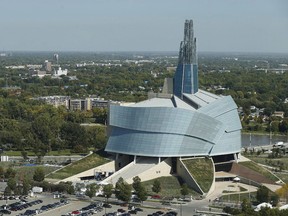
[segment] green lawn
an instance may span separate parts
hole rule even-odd
[[[95,153],[94,153],[90,155],[71,164],[70,164],[62,169],[59,170],[46,176],[47,178],[56,179],[63,179],[82,172],[109,162],[109,160]]]
[[[172,176],[170,177],[161,177],[156,179],[159,180],[161,185],[161,192],[159,192],[159,195],[162,197],[181,197],[181,192],[180,194],[181,186],[181,185],[177,177]],[[144,183],[142,184],[146,187],[148,194],[153,195],[151,194],[156,194],[151,190],[154,181],[156,180],[154,179],[152,180],[142,182]],[[190,189],[189,189],[190,194],[200,196],[196,192]]]
[[[286,156],[284,156],[280,158],[268,158],[268,155],[266,154],[262,154],[258,156],[254,155],[246,155],[244,156],[258,163],[270,166],[277,168],[279,167],[279,164],[280,162],[283,163],[284,167],[283,168],[287,170],[288,168],[288,157]]]
[[[66,150],[55,151],[51,151],[46,154],[46,156],[63,156],[78,155],[82,153],[72,153],[70,149],[64,149]],[[4,155],[11,156],[22,156],[21,153],[21,151],[6,151],[2,154]],[[27,156],[36,156],[34,152],[32,151],[27,151]],[[88,153],[83,153],[86,154]]]
[[[193,177],[197,182],[203,191],[207,193],[209,190],[213,182],[214,176],[214,172],[213,165],[210,159],[206,158],[198,158],[194,159],[182,160]]]
[[[23,178],[33,179],[33,176],[36,168],[38,167],[42,167],[46,175],[56,170],[57,168],[58,167],[50,166],[18,166],[20,167],[16,166],[18,167],[14,167],[12,168],[16,170],[16,178],[20,180],[25,179]]]
[[[257,172],[261,174],[271,180],[275,182],[279,180],[277,177],[276,177],[270,172],[266,169],[256,163],[252,161],[248,161],[244,162],[240,162],[239,164],[251,169],[252,170]]]
[[[244,199],[250,200],[249,199],[249,197],[251,201],[256,201],[256,192],[250,192],[252,193],[247,192],[249,193],[245,193],[231,194],[229,196],[229,194],[221,196],[220,199],[221,201],[226,202],[230,201],[233,202],[239,202],[239,199],[241,203]]]

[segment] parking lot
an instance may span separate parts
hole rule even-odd
[[[163,215],[167,212],[165,209],[149,208],[142,208],[130,206],[123,206],[112,204],[106,205],[99,201],[93,200],[93,203],[89,200],[65,199],[54,199],[53,194],[48,193],[44,194],[40,194],[32,198],[28,197],[22,198],[22,200],[18,198],[15,200],[10,199],[4,200],[0,200],[0,206],[5,209],[6,208],[8,210],[3,210],[2,213],[7,213],[12,216],[35,215],[47,216],[78,215],[84,216],[91,215],[105,215],[105,213],[110,216],[123,215],[129,215],[136,214],[140,216],[152,215],[155,216],[159,215]],[[11,212],[11,214],[8,213]],[[158,214],[155,213],[158,212]]]

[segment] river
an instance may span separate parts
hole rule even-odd
[[[269,145],[270,143],[270,135],[263,135],[255,134],[251,134],[251,146],[256,146]],[[287,142],[288,142],[288,136],[272,135],[271,139],[271,143],[273,144],[280,141]],[[249,147],[250,145],[250,134],[242,134],[242,147]]]

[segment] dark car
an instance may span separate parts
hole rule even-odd
[[[0,213],[7,214],[11,214],[11,211],[5,209],[1,209],[3,210],[0,210]]]
[[[169,214],[175,216],[177,216],[177,212],[173,211],[168,211],[170,212],[166,212]]]
[[[36,210],[27,210],[24,212],[24,216],[25,215],[29,216],[36,215]]]
[[[103,206],[105,208],[112,208],[112,205],[108,204],[109,203],[104,203]]]
[[[140,211],[142,212],[144,210],[138,207],[133,210]]]
[[[133,214],[137,214],[137,211],[135,210],[129,210],[128,213]]]
[[[121,213],[124,213],[126,211],[123,209],[118,209],[117,211]]]

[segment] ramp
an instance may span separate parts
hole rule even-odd
[[[121,177],[126,181],[131,180],[133,177],[138,176],[141,174],[154,167],[158,164],[158,158],[140,157],[142,158],[137,158],[136,163],[132,162],[127,165],[110,176],[101,182],[103,184],[111,184],[115,185],[119,178]]]

